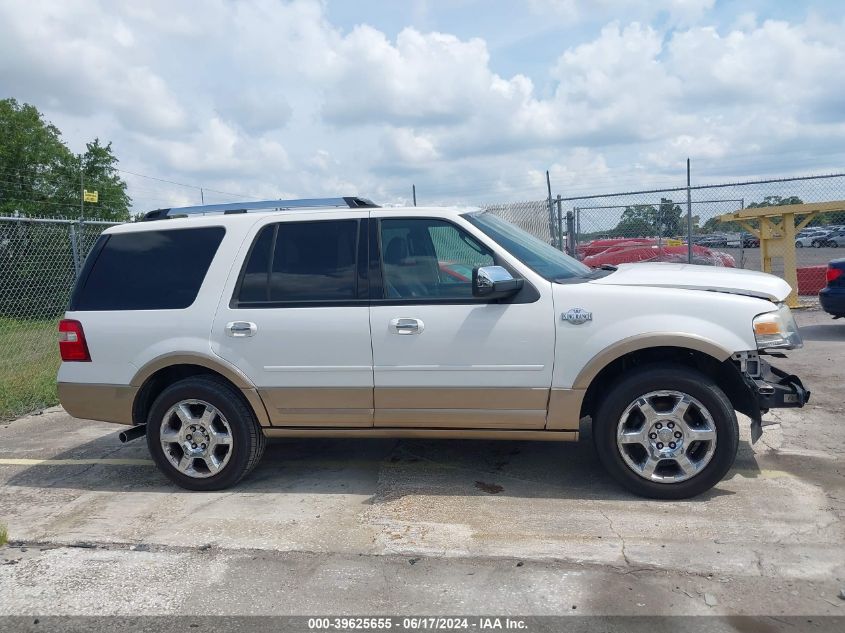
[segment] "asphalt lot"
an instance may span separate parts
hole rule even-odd
[[[845,601],[837,596],[845,587],[845,409],[841,400],[845,360],[845,324],[817,311],[798,314],[806,347],[776,364],[801,376],[814,394],[807,409],[775,411],[761,441],[751,447],[745,422],[736,467],[720,485],[700,498],[679,503],[641,500],[618,489],[600,468],[587,433],[580,444],[475,441],[299,440],[272,444],[256,471],[236,489],[218,493],[188,493],[169,484],[150,463],[144,440],[120,445],[117,426],[72,419],[58,408],[0,425],[0,521],[8,526],[10,544],[0,549],[0,615],[279,614],[679,614],[844,615]]]

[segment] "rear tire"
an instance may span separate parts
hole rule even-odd
[[[236,484],[256,466],[264,451],[266,439],[252,411],[238,390],[225,381],[214,376],[202,375],[183,379],[167,387],[156,399],[149,411],[146,436],[150,453],[160,470],[174,483],[189,490],[206,491],[225,489]]]
[[[609,392],[599,408],[593,426],[594,441],[600,460],[614,479],[636,495],[658,499],[683,499],[698,495],[708,490],[721,480],[732,466],[737,452],[739,432],[736,416],[732,405],[720,388],[707,376],[685,366],[666,363],[644,367],[626,376]]]

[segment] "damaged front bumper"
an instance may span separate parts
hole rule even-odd
[[[802,382],[797,376],[789,374],[773,366],[756,354],[737,355],[734,360],[739,363],[741,373],[751,395],[751,409],[749,413],[752,420],[751,431],[752,442],[756,442],[762,434],[762,415],[772,408],[801,408],[809,401],[810,391],[805,388]]]

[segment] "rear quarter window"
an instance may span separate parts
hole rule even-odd
[[[86,264],[87,273],[81,276],[71,300],[70,311],[185,309],[194,302],[212,261],[225,233],[224,227],[202,227],[196,228],[122,233],[102,236]]]

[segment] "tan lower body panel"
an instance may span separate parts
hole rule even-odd
[[[132,416],[132,408],[138,388],[131,386],[100,384],[58,382],[57,387],[58,397],[64,409],[72,416],[77,418],[111,422],[130,425],[133,423]]]
[[[544,429],[549,390],[545,388],[425,388],[377,387],[374,392],[375,411],[374,427],[466,428],[489,429]]]
[[[374,391],[375,409],[437,409],[546,410],[549,394],[549,388],[445,388],[433,387],[415,388],[393,387],[377,387]]]
[[[544,429],[549,390],[544,388],[379,388],[374,389],[366,388],[259,388],[258,392],[266,405],[272,427],[386,427],[526,429]]]
[[[546,428],[550,430],[579,430],[581,407],[587,389],[552,389],[549,398],[548,420]]]
[[[257,389],[266,406],[271,424],[275,426],[356,427],[371,427],[373,423],[373,388],[287,388],[271,387]]]
[[[59,401],[67,413],[76,418],[109,422],[130,425],[134,424],[133,415],[133,405],[140,387],[119,385],[58,382],[57,387]],[[255,413],[260,425],[265,426],[270,424],[264,406],[255,389],[240,389]]]
[[[497,429],[544,429],[547,411],[541,410],[455,409],[376,409],[374,427],[419,427]]]
[[[295,437],[300,438],[405,438],[428,439],[478,439],[524,441],[578,441],[578,431],[516,430],[441,428],[391,428],[385,427],[363,428],[287,428],[275,427],[262,429],[266,437],[273,438]]]

